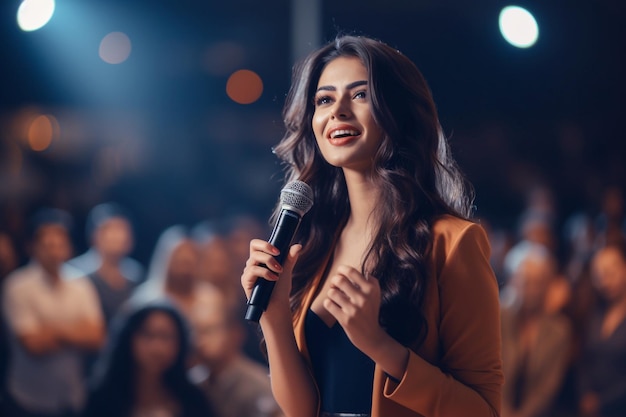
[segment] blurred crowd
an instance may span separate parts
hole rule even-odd
[[[0,259],[2,282],[2,318],[0,415],[8,417],[60,416],[179,417],[278,417],[282,415],[272,396],[266,360],[261,350],[258,328],[243,322],[245,301],[239,280],[248,252],[250,238],[265,236],[265,228],[252,217],[244,216],[189,226],[175,224],[163,231],[155,245],[149,264],[145,266],[131,257],[135,237],[131,216],[118,203],[103,203],[91,209],[84,229],[88,236],[89,248],[77,256],[73,255],[72,232],[76,226],[70,213],[56,208],[42,208],[33,215],[28,230],[28,259],[20,264],[9,235],[0,237]]]
[[[118,203],[104,203],[92,208],[85,225],[75,225],[69,212],[45,207],[33,215],[28,230],[28,247],[19,249],[8,233],[0,233],[0,276],[2,280],[2,310],[0,354],[0,416],[97,416],[160,417],[189,416],[242,417],[282,416],[271,394],[268,371],[257,328],[243,322],[245,299],[238,280],[248,254],[249,239],[268,236],[265,225],[249,216],[185,225],[173,225],[162,232],[146,265],[132,258],[135,237],[131,217]],[[490,236],[492,251],[491,262],[500,286],[504,384],[502,417],[626,417],[626,214],[622,189],[608,186],[596,211],[559,216],[551,190],[540,187],[530,193],[516,227],[498,227],[486,218],[479,219]],[[71,233],[77,226],[85,231],[89,248],[77,256],[73,253]],[[22,249],[29,255],[23,263],[16,254]]]
[[[502,417],[611,417],[626,416],[626,222],[623,191],[618,187],[607,186],[595,212],[576,211],[564,219],[559,218],[556,200],[548,188],[538,186],[529,193],[516,230],[497,230],[484,223],[491,237],[493,267],[500,284],[503,368],[505,377]]]

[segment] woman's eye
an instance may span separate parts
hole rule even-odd
[[[328,96],[320,96],[315,99],[315,105],[319,106],[322,105],[327,104],[331,102],[331,98]]]
[[[362,99],[367,98],[367,92],[365,91],[358,91],[354,96],[355,99]]]

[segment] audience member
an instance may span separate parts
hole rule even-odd
[[[214,415],[207,400],[199,389],[188,379],[186,366],[190,347],[188,327],[185,320],[171,303],[165,300],[138,304],[129,303],[113,321],[109,341],[96,367],[96,371],[91,382],[87,404],[82,415],[86,417],[210,417]]]
[[[592,271],[593,281],[602,296],[598,309],[594,314],[591,321],[580,363],[579,377],[581,394],[580,399],[580,412],[583,417],[626,417],[626,250],[623,244],[612,244],[597,251],[592,261]]]
[[[145,282],[138,286],[132,297],[137,302],[143,302],[165,298],[170,300],[183,314],[187,320],[192,309],[196,304],[206,305],[207,300],[211,299],[210,293],[211,289],[209,284],[199,279],[200,254],[197,243],[191,238],[186,228],[180,225],[176,225],[168,228],[162,233],[157,242],[151,261]]]
[[[600,203],[600,212],[596,219],[597,242],[598,246],[609,245],[616,243],[620,243],[625,237],[626,233],[626,214],[624,196],[622,189],[618,186],[613,185],[607,187],[603,192]]]
[[[529,188],[525,195],[525,212],[529,213],[530,212],[537,214],[546,219],[552,224],[555,225],[558,217],[557,202],[554,192],[546,182],[540,181]]]
[[[572,282],[576,282],[581,278],[588,275],[588,266],[592,256],[596,247],[596,231],[591,216],[583,212],[577,212],[568,217],[564,224],[563,234],[566,252],[565,257],[566,273]]]
[[[233,249],[228,237],[231,230],[229,221],[205,221],[194,227],[193,236],[200,247],[201,254],[200,273],[200,277],[202,281],[207,282],[219,288],[226,297],[233,303],[245,303],[246,299],[239,283],[240,270],[235,269],[235,259]]]
[[[43,209],[34,216],[31,234],[31,260],[29,264],[16,270],[8,276],[4,284],[3,307],[9,327],[11,356],[8,372],[8,392],[12,407],[7,416],[71,416],[77,413],[84,401],[83,352],[98,349],[104,338],[104,324],[93,287],[86,278],[65,279],[70,273],[64,263],[71,255],[70,227],[71,221],[70,215],[61,210]]]
[[[239,216],[226,220],[205,221],[194,227],[193,235],[195,240],[199,243],[201,250],[201,259],[200,276],[202,281],[207,282],[218,288],[231,305],[245,305],[247,300],[239,283],[241,274],[249,253],[250,236],[260,237],[262,233],[260,224],[251,217],[247,216]],[[267,366],[267,360],[261,349],[261,335],[258,326],[245,326],[246,334],[243,349],[247,356],[262,364]]]
[[[246,335],[243,325],[243,309],[229,303],[220,290],[215,289],[213,299],[208,307],[196,308],[192,311],[192,327],[195,335],[196,352],[199,362],[195,369],[202,368],[208,369],[208,376],[199,385],[215,407],[218,417],[277,417],[283,414],[274,399],[271,389],[268,368],[246,357],[242,349]]]
[[[134,235],[129,215],[122,207],[114,203],[104,203],[94,207],[89,213],[86,228],[86,233],[90,243],[90,247],[87,252],[73,259],[69,263],[84,272],[92,282],[98,294],[105,321],[108,323],[120,307],[129,298],[135,287],[143,280],[144,268],[140,263],[128,256],[132,251],[134,243]]]
[[[568,302],[561,311],[569,318],[572,328],[571,354],[561,390],[558,396],[553,415],[555,417],[570,417],[577,415],[578,405],[578,393],[576,369],[581,357],[582,348],[588,329],[591,314],[597,303],[598,296],[591,279],[591,259],[594,253],[595,237],[595,231],[591,217],[585,213],[579,212],[570,216],[565,222],[563,237],[564,245],[566,249],[564,263],[564,275],[571,288],[571,295]]]
[[[557,240],[553,224],[553,218],[546,209],[541,210],[533,206],[529,206],[529,208],[525,209],[520,216],[513,244],[507,252],[504,258],[503,273],[503,283],[506,285],[513,272],[517,268],[517,264],[527,251],[528,246],[540,245],[548,249],[552,255],[556,253]]]
[[[547,312],[545,306],[551,282],[556,276],[556,261],[547,248],[538,244],[528,244],[522,253],[509,283],[503,293],[503,298],[501,315],[502,325],[503,366],[505,378],[503,392],[502,417],[532,417],[549,416],[550,408],[561,385],[569,357],[568,350],[571,334],[569,322],[565,317],[557,313]]]

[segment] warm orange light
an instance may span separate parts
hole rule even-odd
[[[252,71],[248,70],[238,70],[229,77],[226,87],[226,91],[229,97],[234,101],[240,104],[251,104],[259,99],[263,91],[263,83],[259,75]]]
[[[50,146],[54,135],[54,128],[57,124],[56,119],[52,116],[44,115],[40,115],[32,120],[28,129],[28,143],[32,150],[37,151],[44,151]]]

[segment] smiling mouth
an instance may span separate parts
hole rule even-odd
[[[360,135],[360,132],[356,130],[346,129],[342,129],[340,130],[336,130],[330,133],[330,139],[339,139],[358,136]]]

